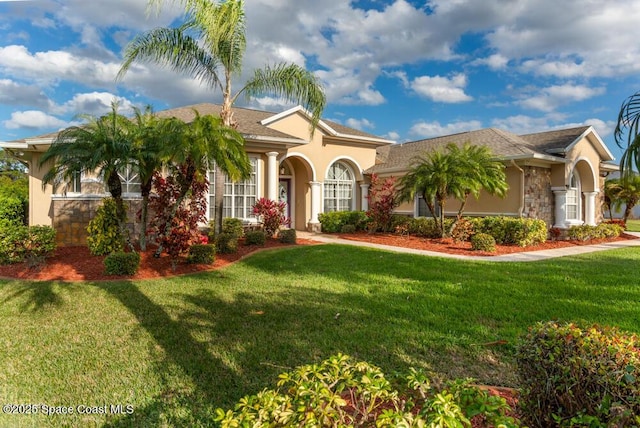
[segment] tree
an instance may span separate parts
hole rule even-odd
[[[627,175],[634,175],[634,170],[638,172],[640,165],[640,91],[627,98],[622,104],[618,116],[617,124],[614,133],[615,140],[618,146],[625,149],[620,161],[621,173],[623,177]]]
[[[185,7],[186,19],[184,24],[177,28],[158,28],[136,36],[125,49],[124,61],[116,79],[122,79],[134,61],[152,62],[192,76],[213,89],[220,89],[223,98],[220,116],[225,126],[236,127],[232,107],[240,95],[248,97],[270,94],[301,105],[312,113],[312,133],[319,120],[327,100],[318,79],[310,72],[296,64],[282,63],[256,70],[242,88],[233,94],[232,82],[233,77],[241,74],[246,45],[246,28],[243,0],[210,1],[206,0],[179,0]],[[224,169],[215,168],[215,233],[222,229],[224,182]],[[149,5],[160,5],[163,0],[149,0]]]
[[[127,130],[130,125],[129,119],[119,114],[117,103],[113,103],[111,112],[98,118],[88,115],[79,116],[87,121],[86,125],[69,127],[59,133],[49,148],[42,156],[40,160],[40,167],[52,163],[43,178],[43,186],[51,183],[55,192],[62,184],[72,182],[78,174],[94,172],[105,179],[108,190],[116,203],[118,217],[120,221],[120,229],[124,237],[128,237],[126,230],[126,210],[122,196],[122,186],[119,174],[124,172],[132,163],[132,142]],[[129,247],[133,248],[128,238]]]
[[[442,236],[451,233],[457,222],[462,216],[466,203],[470,195],[478,198],[482,189],[490,194],[504,197],[508,188],[503,165],[492,157],[490,150],[484,146],[473,146],[467,143],[460,147],[450,142],[443,150],[434,150],[426,153],[416,158],[407,174],[400,179],[399,186],[399,200],[413,201],[416,195],[422,196]],[[448,198],[453,198],[461,202],[456,218],[446,233],[445,230],[445,208]]]
[[[640,201],[640,175],[636,174],[632,174],[630,175],[626,175],[619,178],[607,180],[605,183],[605,195],[608,195],[611,201],[609,208],[611,214],[611,208],[618,209],[624,205],[623,221],[626,223],[631,214],[633,209]]]

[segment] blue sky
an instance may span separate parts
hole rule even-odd
[[[640,0],[437,0],[433,1],[383,0],[246,0],[248,46],[244,69],[248,71],[265,64],[286,61],[296,62],[314,71],[323,82],[329,101],[324,117],[364,131],[401,142],[494,126],[519,134],[587,124],[593,125],[618,159],[620,153],[611,136],[621,102],[640,88]],[[127,42],[138,33],[157,26],[169,26],[181,16],[180,3],[165,2],[159,15],[146,13],[147,0],[64,0],[0,1],[0,142],[51,132],[76,123],[78,113],[101,115],[108,111],[112,99],[118,99],[125,112],[133,106],[153,105],[155,111],[202,102],[219,102],[220,96],[187,77],[149,65],[135,65],[120,83],[114,81]],[[267,97],[240,101],[239,105],[277,112],[289,107],[276,99]]]

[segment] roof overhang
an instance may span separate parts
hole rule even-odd
[[[562,151],[566,153],[575,147],[582,139],[587,139],[591,143],[598,153],[602,161],[611,161],[616,160],[614,156],[600,137],[594,129],[593,126],[589,126],[586,130],[569,145]]]

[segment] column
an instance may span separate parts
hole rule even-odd
[[[596,204],[596,195],[600,192],[583,192],[585,204],[584,202],[584,212],[585,224],[595,226],[596,224],[595,218]]]
[[[277,177],[277,171],[278,165],[277,160],[278,152],[268,152],[266,154],[268,158],[268,162],[267,169],[268,173],[267,180],[267,198],[271,200],[277,201],[277,190],[278,186]]]
[[[360,183],[361,193],[361,209],[366,212],[369,208],[369,198],[368,200],[369,190],[370,184],[365,183],[361,184]]]
[[[320,212],[321,196],[321,183],[316,181],[309,182],[311,189],[311,217],[309,223],[313,229],[313,225],[318,225],[319,223],[318,216]]]
[[[555,198],[555,212],[554,227],[561,228],[567,228],[566,223],[566,197],[567,191],[565,187],[552,187],[551,190],[553,191]]]

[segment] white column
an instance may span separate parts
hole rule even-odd
[[[565,187],[552,187],[551,190],[553,191],[555,198],[555,212],[554,227],[561,228],[567,228],[566,223],[566,197],[567,191]]]
[[[316,181],[310,181],[311,191],[311,217],[309,221],[310,224],[319,224],[318,216],[320,212],[321,196],[321,183]]]
[[[367,211],[369,207],[369,198],[368,200],[369,190],[370,184],[362,183],[364,184],[360,184],[361,192],[361,208],[363,211]]]
[[[268,199],[276,201],[277,199],[277,190],[278,186],[277,177],[277,169],[278,165],[277,160],[278,152],[268,152],[266,154],[268,158],[268,163],[267,168],[268,172],[267,181],[267,195]]]
[[[584,212],[585,224],[595,226],[596,224],[595,218],[596,204],[596,195],[600,192],[583,192],[585,200]]]

